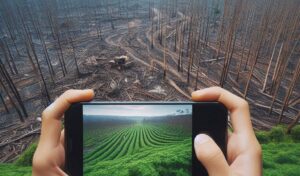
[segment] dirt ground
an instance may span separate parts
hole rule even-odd
[[[77,31],[78,35],[75,39],[75,52],[78,62],[80,73],[76,72],[72,49],[69,45],[63,45],[64,56],[67,67],[68,73],[64,78],[56,54],[55,42],[50,40],[47,44],[51,60],[56,72],[54,83],[50,79],[45,60],[41,60],[43,73],[46,75],[47,87],[49,89],[52,101],[58,96],[68,89],[78,89],[93,88],[96,94],[95,100],[104,101],[189,101],[191,92],[195,89],[196,68],[192,68],[190,84],[186,84],[188,59],[183,57],[183,71],[177,72],[177,66],[178,54],[172,48],[172,37],[168,38],[170,46],[165,49],[168,70],[166,78],[163,77],[163,65],[164,47],[159,43],[157,30],[154,34],[154,49],[151,48],[151,22],[148,17],[145,9],[141,9],[139,18],[129,21],[129,26],[126,20],[114,20],[115,29],[111,29],[111,23],[103,23],[102,28],[102,37],[98,38],[96,28],[80,29],[81,32]],[[33,73],[28,61],[24,55],[16,61],[20,73],[12,77],[21,95],[29,115],[25,123],[21,123],[13,107],[8,102],[9,114],[1,104],[0,109],[0,162],[12,162],[31,142],[36,140],[39,134],[41,113],[47,104],[44,94],[41,90],[41,84],[37,75]],[[250,104],[253,125],[255,129],[269,129],[276,123],[281,104],[286,91],[286,86],[291,80],[292,73],[285,79],[280,89],[279,100],[275,104],[273,114],[269,115],[269,107],[272,97],[259,91],[262,82],[259,78],[263,77],[263,70],[267,67],[262,59],[255,72],[256,77],[252,81],[247,99]],[[211,61],[216,51],[216,43],[209,43],[202,57],[204,61],[200,68],[200,77],[197,89],[218,85],[223,64],[223,59]],[[235,81],[236,72],[230,72],[224,87],[240,96],[245,86],[249,68],[242,73],[239,83]],[[129,57],[129,66],[121,68],[111,66],[110,61],[117,56],[125,55]],[[300,108],[299,103],[288,108],[284,114],[284,123],[290,122]],[[174,32],[175,22],[184,16],[179,11],[177,17],[171,18],[167,32],[171,37]],[[299,96],[300,85],[297,86],[292,96],[295,101]],[[230,71],[235,69],[238,58],[233,58]],[[154,14],[154,20],[158,19],[158,9],[152,9]],[[37,42],[37,50],[42,48]],[[41,51],[38,57],[43,58]],[[210,36],[216,36],[213,32]],[[26,48],[22,48],[21,54]]]

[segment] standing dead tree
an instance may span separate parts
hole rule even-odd
[[[256,41],[258,41],[256,44],[253,57],[251,68],[248,77],[246,85],[243,96],[245,99],[247,96],[247,95],[249,88],[250,82],[253,76],[254,70],[258,60],[260,53],[260,52],[262,49],[262,45],[264,42],[265,38],[267,34],[267,29],[270,16],[268,13],[271,6],[271,4],[266,4],[264,11],[264,13],[261,19],[260,25],[260,29],[256,36]]]
[[[237,82],[239,79],[240,74],[242,70],[241,68],[242,68],[243,61],[245,57],[246,47],[248,42],[247,42],[250,35],[250,28],[252,25],[254,21],[254,13],[252,9],[250,11],[249,9],[246,19],[245,31],[244,33],[241,40],[242,44],[241,42],[242,47],[241,52],[242,52],[240,58],[238,65],[236,79]],[[249,7],[247,3],[246,7]]]
[[[237,36],[236,31],[241,19],[241,18],[240,14],[243,9],[242,8],[242,1],[239,1],[239,3],[236,3],[234,9],[232,17],[232,21],[229,22],[230,24],[226,39],[227,40],[226,45],[226,51],[223,69],[222,68],[220,83],[219,83],[221,87],[223,87],[225,83],[228,72],[235,47]]]
[[[80,70],[79,69],[78,62],[75,49],[75,45],[73,40],[71,36],[69,39],[70,44],[72,48],[74,61],[75,63],[77,74],[80,75]]]
[[[0,97],[1,103],[2,103],[4,107],[6,112],[9,113],[10,112],[8,108],[2,95],[0,91]]]
[[[285,97],[284,100],[281,110],[278,121],[278,123],[281,123],[283,116],[283,114],[285,110],[288,106],[288,101],[289,103],[290,98],[292,95],[293,91],[300,76],[300,57],[296,68],[296,72],[294,74],[289,87],[288,89]]]
[[[37,19],[35,20],[28,7],[27,8],[27,9],[29,13],[30,19],[32,23],[35,30],[36,35],[37,33],[38,38],[40,41],[42,45],[43,51],[49,72],[50,77],[53,83],[54,83],[54,77],[55,73],[47,50],[47,47],[45,43],[45,41],[42,35],[42,33],[39,26],[40,26],[38,21]],[[33,7],[30,8],[33,9]]]
[[[41,80],[43,85],[42,92],[43,94],[43,89],[44,89],[48,103],[52,102],[51,101],[50,95],[46,84],[46,81],[41,68],[38,57],[36,53],[35,47],[34,47],[32,39],[30,34],[29,33],[28,28],[25,23],[25,20],[22,13],[21,12],[19,7],[17,5],[18,14],[21,20],[24,33],[24,36],[27,53],[33,65],[34,69],[35,72],[38,77],[40,77]],[[33,55],[37,66],[37,70],[36,70],[34,62],[32,59],[31,55],[30,54],[30,50]]]
[[[271,114],[276,98],[277,94],[278,94],[281,83],[285,72],[292,55],[295,49],[298,44],[298,41],[294,43],[293,47],[292,48],[290,44],[293,43],[294,37],[294,35],[296,32],[298,28],[298,22],[300,18],[300,13],[296,14],[295,14],[294,18],[291,18],[294,20],[290,20],[290,28],[287,29],[292,30],[287,33],[287,38],[283,45],[283,51],[281,55],[280,56],[280,60],[278,68],[278,72],[275,72],[275,77],[273,81],[272,79],[271,92],[273,87],[274,87],[274,91],[272,100],[269,113]],[[281,123],[281,119],[280,117],[278,123]]]
[[[299,123],[300,117],[300,112],[299,112],[293,121],[288,127],[287,129],[287,133],[291,133],[293,127],[294,127]]]
[[[18,90],[17,89],[15,85],[5,67],[3,63],[0,58],[0,80],[1,86],[9,97],[11,103],[15,108],[19,116],[21,121],[24,121],[24,117],[28,117],[28,114],[26,110],[25,106],[21,97]],[[8,89],[10,89],[10,90],[16,99],[22,111],[22,113],[19,109],[14,102],[14,101],[10,95]],[[8,86],[8,88],[6,88],[6,84]],[[5,85],[4,80],[6,83]]]
[[[219,57],[222,45],[222,43],[224,35],[224,27],[226,19],[227,15],[228,17],[229,0],[224,0],[224,4],[223,15],[221,21],[221,26],[220,24],[217,40],[217,42],[216,42],[218,46],[217,52],[215,58],[218,59]]]
[[[11,54],[8,54],[7,49],[7,44],[5,44],[5,43],[1,38],[0,40],[0,47],[4,55],[5,61],[7,64],[11,73],[12,74],[16,74],[18,73],[17,70],[16,66],[14,62],[11,57]]]
[[[57,57],[59,61],[62,71],[64,77],[68,72],[66,66],[65,60],[62,47],[61,40],[60,32],[59,27],[57,16],[58,15],[56,11],[57,11],[57,5],[56,3],[48,2],[50,0],[44,0],[44,8],[47,14],[46,13],[50,26],[50,27],[52,34],[54,40],[57,40],[57,46],[56,48],[58,52],[57,53]],[[58,46],[58,50],[57,48]]]
[[[196,50],[196,43],[195,36],[197,24],[196,21],[196,13],[195,13],[197,9],[196,10],[195,1],[193,0],[191,0],[190,5],[190,16],[188,21],[188,33],[186,55],[188,59],[187,72],[187,84],[191,83],[190,82],[191,73],[194,65],[194,61]]]
[[[9,1],[1,1],[0,4],[0,15],[2,18],[4,23],[7,30],[6,34],[8,34],[9,35],[15,50],[17,54],[17,56],[21,56],[20,52],[17,46],[17,38],[19,31],[18,33],[17,21],[13,14],[13,9],[12,9]],[[4,26],[0,30],[4,33],[5,33]]]
[[[275,61],[277,65],[279,60],[276,61],[276,57],[277,53],[276,49],[281,45],[281,47],[279,47],[279,52],[278,57],[281,53],[283,45],[282,40],[281,40],[284,35],[284,29],[286,26],[286,22],[288,18],[289,14],[289,7],[288,9],[287,4],[282,1],[278,2],[274,3],[274,4],[272,15],[271,22],[269,23],[273,24],[275,24],[270,27],[269,33],[273,33],[272,34],[268,42],[270,44],[264,44],[267,46],[266,50],[267,58],[270,58],[268,64],[268,68],[267,68],[264,81],[263,80],[262,92],[266,92],[270,74],[271,76],[272,65],[273,67],[273,61]]]

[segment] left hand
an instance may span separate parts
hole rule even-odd
[[[63,170],[65,162],[64,134],[64,130],[62,130],[62,124],[61,120],[63,116],[65,111],[69,108],[72,103],[87,101],[93,100],[94,94],[93,90],[69,90],[64,93],[53,103],[44,110],[42,114],[42,121],[41,134],[38,146],[33,158],[33,165],[32,172],[33,176],[44,176],[67,175]]]

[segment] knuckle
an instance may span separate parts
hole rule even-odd
[[[218,159],[222,156],[222,152],[219,150],[210,150],[212,151],[208,152],[206,154],[205,153],[203,157],[204,157],[206,161],[213,161]]]
[[[224,89],[218,86],[214,86],[210,88],[213,89],[218,92],[225,90]]]
[[[210,161],[216,160],[216,159],[221,157],[224,154],[216,147],[206,147],[204,148],[203,146],[202,151],[203,152],[199,153],[199,158],[200,156],[201,160]]]
[[[42,120],[47,120],[48,119],[50,115],[50,111],[48,107],[42,112]]]
[[[260,144],[257,144],[255,148],[255,154],[258,156],[262,156],[262,148]]]
[[[47,164],[45,162],[45,158],[43,157],[39,157],[44,155],[42,155],[37,152],[34,154],[34,156],[32,162],[33,169],[36,170],[41,170],[46,167]]]
[[[240,107],[241,107],[245,109],[249,109],[249,104],[246,100],[241,98]]]
[[[70,89],[66,91],[61,95],[67,96],[73,93],[74,91],[74,89]]]

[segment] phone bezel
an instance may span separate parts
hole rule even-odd
[[[226,157],[227,153],[226,151],[227,135],[227,129],[228,113],[226,107],[222,104],[218,102],[83,102],[79,103],[72,104],[70,108],[66,111],[64,120],[65,136],[65,170],[67,174],[74,176],[83,176],[83,121],[82,117],[83,111],[83,105],[192,105],[193,110],[192,115],[192,138],[194,139],[197,134],[202,133],[206,133],[212,137],[219,146]],[[203,176],[208,175],[205,169],[202,165],[197,159],[194,149],[192,149],[192,175]],[[205,118],[196,118],[197,114],[193,112],[202,113]],[[194,123],[197,119],[198,123]],[[194,145],[194,140],[192,144]]]

